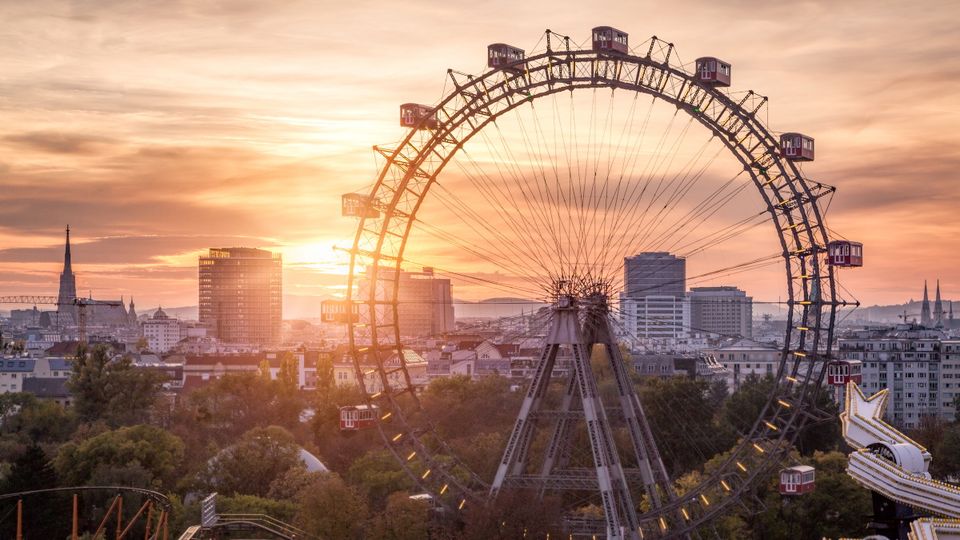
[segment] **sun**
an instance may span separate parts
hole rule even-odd
[[[347,276],[349,268],[349,255],[345,250],[335,247],[339,245],[348,245],[346,241],[338,241],[330,240],[284,246],[279,249],[283,256],[284,265],[310,269],[325,274],[341,275]]]

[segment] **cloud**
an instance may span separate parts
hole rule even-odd
[[[97,154],[105,144],[113,144],[117,142],[105,137],[59,132],[29,132],[25,133],[4,136],[3,140],[25,149],[58,154]]]

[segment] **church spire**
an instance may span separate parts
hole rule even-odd
[[[929,298],[928,291],[927,282],[925,279],[924,284],[924,292],[922,304],[921,309],[921,325],[926,326],[931,326],[932,321]]]
[[[64,316],[68,314],[75,317],[73,322],[65,319],[60,319],[60,324],[69,324],[76,321],[76,309],[73,305],[76,298],[76,282],[75,277],[72,271],[72,265],[70,243],[70,229],[68,224],[66,231],[66,238],[64,256],[64,265],[62,273],[60,274],[58,300],[58,312]]]
[[[941,297],[939,278],[937,281],[934,308],[934,321],[937,326],[943,326],[943,318],[944,312]]]
[[[72,274],[71,245],[70,247],[70,228],[67,224],[66,231],[66,237],[64,257],[64,261],[63,274],[67,275]]]

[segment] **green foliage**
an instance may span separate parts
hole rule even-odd
[[[871,494],[854,482],[845,472],[847,456],[839,452],[817,453],[809,464],[816,468],[816,488],[814,492],[800,496],[781,496],[777,491],[778,479],[774,476],[766,486],[764,501],[768,509],[756,517],[751,527],[753,531],[763,531],[763,538],[773,540],[818,540],[822,538],[861,537],[868,533],[865,528],[866,517],[872,513]]]
[[[265,428],[255,428],[244,434],[237,443],[224,449],[209,461],[204,474],[203,482],[208,491],[215,491],[226,496],[243,495],[266,496],[272,483],[282,476],[289,470],[296,467],[304,468],[299,456],[299,447],[290,433],[278,426],[272,426]]]
[[[396,460],[389,452],[382,450],[368,452],[355,461],[349,470],[347,478],[351,485],[355,486],[375,508],[382,508],[390,494],[397,491],[406,490],[412,488],[409,476],[399,465]]]
[[[41,401],[31,394],[23,393],[0,394],[0,416],[3,420],[0,424],[0,434],[7,436],[13,436],[24,442],[57,443],[67,440],[76,428],[77,418],[72,409],[65,408],[51,401]]]
[[[134,368],[128,356],[111,361],[108,349],[103,346],[98,346],[89,351],[81,346],[73,362],[73,372],[66,385],[73,395],[75,411],[82,421],[102,420],[112,427],[146,422],[165,376],[159,372],[151,370]]]
[[[298,362],[291,352],[285,350],[280,357],[280,366],[277,379],[278,384],[283,391],[296,392],[299,388]]]
[[[430,509],[428,504],[421,500],[411,500],[407,492],[399,491],[391,494],[387,501],[385,511],[376,515],[372,521],[369,534],[366,536],[371,540],[421,540],[430,536]]]
[[[185,406],[178,411],[177,430],[191,432],[194,436],[190,438],[201,445],[211,441],[222,448],[253,428],[277,425],[289,430],[298,428],[300,412],[303,408],[303,401],[298,392],[284,391],[277,381],[249,373],[227,375],[189,394]]]
[[[79,442],[69,442],[61,446],[55,461],[55,467],[65,486],[92,484],[94,480],[118,476],[132,481],[145,482],[151,487],[166,490],[172,488],[180,472],[179,468],[183,457],[184,446],[181,440],[161,428],[147,425],[139,425],[108,431]]]
[[[298,509],[297,504],[291,501],[273,499],[251,495],[238,495],[230,497],[217,497],[217,511],[222,514],[263,514],[288,523],[293,522]]]
[[[956,422],[945,429],[941,440],[931,450],[934,458],[931,466],[931,470],[934,475],[940,478],[947,477],[951,477],[955,478],[960,476],[960,422]]]
[[[12,463],[10,472],[4,479],[2,485],[2,493],[8,493],[57,487],[58,481],[56,472],[42,449],[35,442],[26,447],[26,451]]]
[[[772,393],[776,384],[775,380],[770,375],[762,378],[754,374],[749,374],[741,383],[739,388],[725,403],[722,410],[722,422],[734,430],[740,436],[746,435],[762,412]],[[801,431],[797,441],[797,446],[803,455],[809,455],[816,451],[828,451],[838,448],[840,441],[839,423],[835,420],[838,410],[828,391],[821,391],[817,397],[816,406],[830,415],[830,421],[808,426]]]
[[[522,392],[511,392],[509,379],[502,377],[484,377],[475,381],[464,375],[433,380],[424,393],[422,400],[423,408],[447,440],[474,435],[480,432],[488,432],[509,430],[514,421],[523,395]],[[479,410],[483,415],[483,422],[476,422]]]
[[[271,482],[269,488],[267,495],[268,498],[278,500],[296,500],[302,492],[319,479],[322,475],[327,474],[322,472],[309,472],[303,467],[292,467]]]
[[[366,501],[356,488],[349,486],[335,472],[323,476],[302,492],[299,501],[299,506],[294,523],[311,535],[323,538],[333,538],[345,540],[359,539],[365,537],[365,526],[369,512]]]
[[[672,476],[676,477],[699,466],[710,456],[731,446],[734,439],[732,430],[729,425],[716,421],[716,406],[710,401],[716,397],[708,383],[702,380],[683,377],[667,379],[647,379],[640,389],[639,396],[652,429],[657,436],[661,455]]]
[[[540,500],[536,493],[525,490],[504,490],[492,506],[470,505],[465,512],[464,519],[465,524],[461,537],[468,540],[474,540],[532,538],[564,538],[561,534],[561,505],[558,499],[548,496]]]

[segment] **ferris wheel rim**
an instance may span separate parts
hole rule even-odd
[[[778,443],[796,436],[795,426],[804,423],[805,403],[818,391],[824,373],[813,373],[815,362],[804,362],[798,354],[806,347],[819,351],[821,337],[826,337],[826,357],[830,353],[837,300],[832,267],[820,263],[818,250],[824,249],[829,239],[815,194],[795,164],[780,156],[775,138],[753,112],[741,108],[746,98],[738,104],[727,94],[716,88],[698,83],[691,74],[666,62],[661,64],[651,58],[622,54],[599,53],[591,50],[572,50],[568,51],[548,51],[524,59],[524,71],[508,75],[505,69],[491,69],[461,85],[457,84],[435,108],[439,111],[468,92],[474,93],[473,104],[481,97],[519,80],[529,81],[533,72],[549,69],[552,76],[554,67],[547,65],[556,59],[559,66],[565,62],[575,64],[589,58],[594,70],[599,62],[607,66],[612,62],[618,71],[624,64],[634,64],[637,69],[637,84],[631,85],[623,81],[597,77],[595,70],[590,80],[576,77],[576,66],[571,69],[569,81],[555,77],[518,87],[513,91],[549,86],[549,91],[536,94],[528,93],[529,101],[560,92],[589,88],[621,89],[651,95],[677,107],[696,119],[715,135],[729,135],[719,137],[727,150],[737,158],[751,177],[772,217],[783,249],[789,305],[786,333],[777,374],[777,383],[750,431],[735,447],[724,464],[695,488],[685,493],[682,500],[664,506],[642,516],[651,519],[682,507],[691,494],[696,499],[698,490],[714,478],[720,478],[725,470],[733,467],[737,457],[758,439],[754,434],[770,432],[759,427],[766,413],[782,395],[781,384],[785,377],[798,375],[799,368],[805,363],[808,368],[803,380],[800,406],[794,407],[777,439]],[[400,334],[396,303],[399,290],[399,273],[410,232],[418,209],[445,166],[469,139],[498,117],[523,105],[526,100],[518,100],[474,126],[470,121],[471,130],[466,138],[455,138],[453,148],[439,167],[427,178],[411,212],[406,212],[407,223],[398,248],[392,253],[383,253],[384,236],[391,219],[399,216],[395,198],[386,209],[376,249],[366,253],[374,262],[374,281],[379,270],[393,271],[392,324],[384,325],[394,332],[393,344],[383,347],[397,353],[407,390],[416,399],[403,357],[403,338]],[[736,152],[743,145],[716,124],[709,124],[704,115],[688,107],[686,103],[663,92],[670,77],[675,77],[704,95],[701,104],[707,97],[722,104],[739,131],[746,126],[765,151],[762,155],[772,157],[772,165],[777,173],[772,177]],[[440,121],[431,138],[434,143],[428,147],[416,149],[412,156],[405,153],[417,134],[415,128],[410,130],[403,142],[390,152],[380,151],[387,160],[370,195],[373,201],[384,187],[392,168],[402,161],[407,169],[395,190],[395,197],[399,196],[419,170],[417,163],[422,163],[422,152],[436,152],[438,139],[450,135],[455,127],[464,125],[467,117],[480,116],[480,106],[468,111],[471,101],[453,113],[464,118],[456,125],[450,125],[456,116],[450,115]],[[361,251],[361,238],[368,217],[361,215],[351,255],[347,300],[353,302],[353,290],[361,270],[356,263]],[[810,334],[801,333],[798,350],[791,350],[792,337],[795,330],[794,307],[805,302],[807,307],[800,308],[804,319],[811,310],[814,314],[813,337],[809,340],[804,339]],[[365,398],[371,402],[379,397],[367,391],[356,340],[355,327],[351,322],[349,333],[350,346],[360,386]],[[770,185],[780,178],[794,195],[774,202],[764,190],[763,184]],[[640,84],[642,67],[659,73],[658,91]],[[809,254],[791,253],[788,234],[794,246],[803,246],[800,228],[807,236]],[[778,216],[778,206],[796,200],[797,216],[790,211]],[[724,507],[718,504],[712,512],[700,514],[704,518],[691,520],[691,527],[706,521]],[[795,284],[793,265],[798,264],[801,275],[815,276]],[[735,487],[740,491],[754,481],[759,471],[754,472]],[[814,303],[810,299],[813,293],[809,284],[813,278],[820,284],[816,293],[821,298]],[[378,427],[388,445],[393,433],[385,431],[383,423],[378,422]],[[376,351],[382,383],[387,386],[380,353]],[[407,471],[413,474],[400,454],[393,452]],[[376,328],[372,331],[374,347],[379,348]],[[830,303],[823,300],[824,288],[829,289]],[[785,218],[790,224],[785,228],[780,226],[779,218]],[[392,395],[388,395],[389,402],[399,410]],[[375,314],[372,297],[376,291],[371,291],[371,312]],[[392,265],[380,267],[381,261],[391,261]],[[418,444],[422,451],[426,451],[425,445]],[[494,84],[486,85],[496,79],[502,79]],[[409,436],[415,440],[417,435],[411,432]],[[829,306],[829,313],[824,313],[825,306]]]

